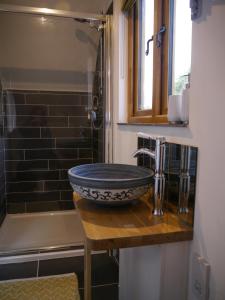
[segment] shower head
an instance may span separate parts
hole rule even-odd
[[[100,21],[96,20],[92,20],[81,18],[74,18],[74,20],[80,23],[87,23],[89,24],[91,28],[95,28],[98,31],[102,30],[104,27],[103,23]]]
[[[82,23],[89,23],[90,25],[90,20],[82,18],[74,18],[75,21]]]

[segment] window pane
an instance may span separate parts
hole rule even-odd
[[[189,6],[190,0],[174,0],[174,34],[173,57],[173,94],[181,94],[187,80],[187,75],[191,70],[191,52],[192,32],[191,11]]]
[[[153,41],[149,42],[149,52],[146,56],[147,45],[149,38],[150,40],[154,33],[154,0],[143,0],[139,2],[141,3],[140,10],[140,42],[141,42],[139,55],[140,59],[140,68],[139,73],[140,78],[139,97],[138,106],[138,110],[152,109],[152,105],[153,83]]]

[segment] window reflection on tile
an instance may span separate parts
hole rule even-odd
[[[165,189],[164,210],[168,210],[177,214],[185,221],[187,221],[193,225],[193,221],[195,201],[196,178],[197,166],[197,158],[198,148],[190,146],[171,143],[166,143],[165,167],[165,171],[166,185]],[[153,150],[155,149],[155,141],[138,137],[138,147],[139,149],[143,147]],[[138,159],[138,165],[153,169],[154,171],[155,165],[153,159],[146,159],[145,156],[140,156]]]

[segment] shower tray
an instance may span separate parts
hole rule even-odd
[[[84,238],[83,229],[78,217],[76,210],[71,210],[69,211],[35,213],[13,214],[8,214],[0,228],[0,255],[9,255],[32,251],[56,250],[68,247],[79,246],[83,246],[84,242]]]

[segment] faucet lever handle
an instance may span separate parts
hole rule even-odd
[[[149,150],[151,149],[145,148],[139,148],[141,149],[137,149],[132,155],[133,157],[137,157],[139,155],[144,154],[149,156],[153,158],[155,158],[155,154],[151,151]]]

